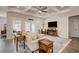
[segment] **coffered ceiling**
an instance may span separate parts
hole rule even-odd
[[[47,17],[53,14],[61,13],[65,12],[70,11],[71,7],[67,6],[9,6],[8,8],[8,12],[12,12],[21,13],[26,15],[30,15],[40,17]]]
[[[43,18],[48,18],[61,15],[66,16],[68,16],[79,15],[79,6],[0,6],[0,17],[2,17],[6,18],[7,16],[8,11],[9,12],[13,12],[10,14],[15,13],[13,14],[17,13],[20,14],[24,14],[26,17],[26,15],[29,16],[33,16]]]

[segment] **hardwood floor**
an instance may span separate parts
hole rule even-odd
[[[16,46],[14,40],[10,39],[12,40],[8,39],[10,40],[6,40],[5,38],[1,38],[0,36],[0,53],[16,53]],[[23,48],[23,44],[21,42],[19,45],[19,49],[18,53],[28,53],[29,51],[27,47],[26,48],[26,49]]]
[[[5,38],[1,38],[0,41],[0,53],[14,53],[16,51],[15,48],[14,43],[13,45],[13,40],[6,40]]]
[[[79,53],[79,38],[71,38],[72,40],[69,44],[62,52],[63,53]]]
[[[16,52],[15,48],[16,50],[15,45],[13,40],[7,40],[4,38],[0,38],[0,53],[15,53]],[[72,38],[72,40],[68,45],[62,52],[63,53],[79,53],[79,38]],[[30,52],[26,50],[28,50],[27,47],[24,51],[22,44],[20,47],[19,53],[28,53]]]

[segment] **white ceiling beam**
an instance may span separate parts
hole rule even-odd
[[[33,6],[28,6],[26,7],[25,7],[24,11],[27,11],[31,9],[32,7]]]
[[[59,12],[59,10],[55,7],[52,9],[55,10],[57,12]]]

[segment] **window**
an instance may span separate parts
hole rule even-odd
[[[19,21],[13,21],[13,31],[21,31],[21,21],[17,20]]]
[[[25,31],[29,31],[30,32],[31,31],[30,26],[31,26],[30,22],[25,22]]]
[[[32,21],[31,27],[32,25],[32,33],[35,33],[35,25]]]
[[[28,31],[34,33],[35,31],[35,25],[33,21],[29,21],[25,22],[25,31]]]

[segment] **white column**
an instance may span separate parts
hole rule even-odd
[[[13,39],[13,28],[12,19],[9,15],[7,18],[7,39]]]
[[[24,19],[21,23],[21,29],[24,33],[25,31],[25,21]]]

